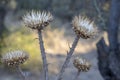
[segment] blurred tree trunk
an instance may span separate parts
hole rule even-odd
[[[6,14],[6,11],[4,7],[2,6],[0,6],[0,36],[2,36],[2,34],[5,29],[4,23],[4,19]]]
[[[4,24],[4,19],[6,15],[7,11],[7,4],[9,0],[0,0],[0,53],[3,46],[4,45],[5,45],[4,41],[3,37],[4,38],[3,34],[6,30],[6,28]]]
[[[0,53],[1,51],[1,46],[2,48],[1,42],[3,45],[4,40],[3,42],[3,35],[2,35],[5,29],[4,22],[4,18],[6,13],[6,9],[5,11],[4,7],[0,6]],[[0,56],[1,56],[1,55],[0,54]]]
[[[6,13],[7,7],[7,2],[8,4],[9,0],[0,0],[0,39],[2,36],[2,34],[6,29],[4,25],[4,19],[6,15],[7,11]]]
[[[118,39],[118,29],[119,25],[120,11],[120,0],[112,0],[111,2],[110,17],[108,30],[108,34],[109,46],[106,46],[106,44],[103,38],[97,43],[97,47],[98,55],[99,62],[98,63],[100,72],[104,79],[105,80],[120,80],[120,53]]]

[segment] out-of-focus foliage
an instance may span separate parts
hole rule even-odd
[[[12,33],[8,36],[5,38],[4,37],[5,46],[2,46],[3,45],[2,43],[0,44],[2,47],[0,48],[2,48],[1,51],[2,49],[1,53],[3,54],[10,51],[18,49],[23,50],[29,53],[30,54],[30,58],[28,60],[25,64],[24,66],[23,64],[24,68],[33,70],[37,69],[41,69],[43,67],[39,67],[42,66],[40,55],[40,51],[39,46],[37,39],[36,38],[35,40],[36,36],[34,33],[26,32],[27,30],[26,31],[23,27],[23,29],[16,31]]]
[[[3,6],[8,4],[9,0],[0,0],[0,6]]]
[[[77,14],[86,15],[92,19],[92,20],[96,21],[97,24],[99,24],[99,26],[105,29],[108,23],[108,16],[109,16],[108,14],[110,2],[110,0],[100,0],[102,1],[97,0],[16,0],[17,6],[17,10],[22,10],[20,9],[29,10],[33,9],[42,10],[48,10],[52,12],[55,16],[63,20],[65,20],[72,21],[70,20],[74,17],[73,16]],[[104,20],[103,22],[100,17],[101,17],[102,15],[102,17]],[[96,1],[96,4],[95,2]]]
[[[110,0],[99,0],[101,1],[97,0],[1,0],[3,1],[0,1],[2,3],[7,3],[4,7],[8,6],[11,9],[16,9],[16,11],[22,10],[26,10],[26,11],[35,9],[40,10],[45,10],[50,11],[52,12],[54,16],[58,17],[60,19],[70,21],[72,20],[73,16],[77,14],[86,15],[92,19],[92,20],[96,21],[97,24],[104,29],[106,29],[107,23],[108,25],[108,21],[109,13],[108,15],[110,4]],[[101,15],[103,19],[102,21],[101,19]],[[94,2],[96,1],[96,3]]]
[[[0,7],[2,7],[7,11],[14,9],[15,9],[17,4],[16,4],[15,0],[0,0]]]
[[[45,10],[49,8],[49,4],[51,4],[51,0],[15,0],[17,1],[17,5],[18,9],[38,9],[42,10],[45,9]]]

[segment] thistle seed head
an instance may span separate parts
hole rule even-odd
[[[92,22],[88,19],[85,17],[83,17],[79,15],[80,16],[75,16],[72,22],[73,28],[74,31],[76,35],[84,39],[87,39],[95,36],[97,32],[97,28],[95,24],[93,23],[95,22]]]
[[[19,65],[24,63],[29,57],[28,53],[27,53],[23,51],[17,50],[18,51],[13,51],[9,52],[2,56],[1,61],[2,63],[8,66],[12,66],[10,67],[15,66],[19,66]]]
[[[78,69],[78,71],[83,72],[88,72],[90,70],[91,64],[89,62],[82,58],[77,58],[79,57],[75,58],[73,62],[74,66],[74,67]]]
[[[36,11],[32,11],[30,12],[29,12],[25,15],[23,17],[23,22],[25,26],[33,29],[37,29],[41,30],[45,27],[49,25],[49,24],[53,19],[53,17],[50,12],[44,12]]]

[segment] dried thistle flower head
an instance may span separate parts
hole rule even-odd
[[[53,19],[53,17],[50,12],[44,12],[36,11],[33,11],[29,12],[25,15],[23,17],[23,21],[25,25],[26,26],[33,29],[37,29],[41,30],[48,25],[49,25],[49,24]]]
[[[72,22],[73,26],[73,29],[76,35],[84,39],[87,39],[95,36],[97,32],[97,28],[95,24],[93,23],[95,22],[91,22],[88,18],[84,17],[83,17],[79,15],[80,16],[75,16]]]
[[[12,66],[10,67],[15,66],[19,66],[19,65],[24,63],[29,57],[29,54],[23,51],[17,50],[18,51],[13,51],[9,52],[2,56],[1,61],[2,63],[8,66]]]
[[[90,70],[91,64],[89,62],[82,58],[78,58],[78,57],[74,59],[73,63],[76,69],[77,67],[78,71],[82,72],[86,72]]]

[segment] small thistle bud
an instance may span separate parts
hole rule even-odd
[[[86,72],[90,70],[91,64],[87,61],[85,59],[79,58],[78,57],[74,59],[73,63],[75,67],[76,68],[77,68],[79,72]]]
[[[50,12],[43,12],[37,11],[34,11],[30,12],[25,15],[24,14],[23,21],[26,27],[32,28],[33,29],[37,29],[41,30],[45,27],[49,25],[49,24],[53,19],[53,17]]]
[[[75,16],[72,22],[73,26],[73,29],[76,35],[84,39],[87,39],[95,36],[97,32],[97,29],[94,23],[95,22],[92,22],[88,19],[79,15],[80,16]]]
[[[8,66],[12,66],[10,67],[15,66],[19,66],[19,65],[24,63],[29,57],[28,53],[27,53],[23,51],[17,50],[18,51],[13,51],[9,52],[6,54],[2,56],[1,61],[2,63]]]

